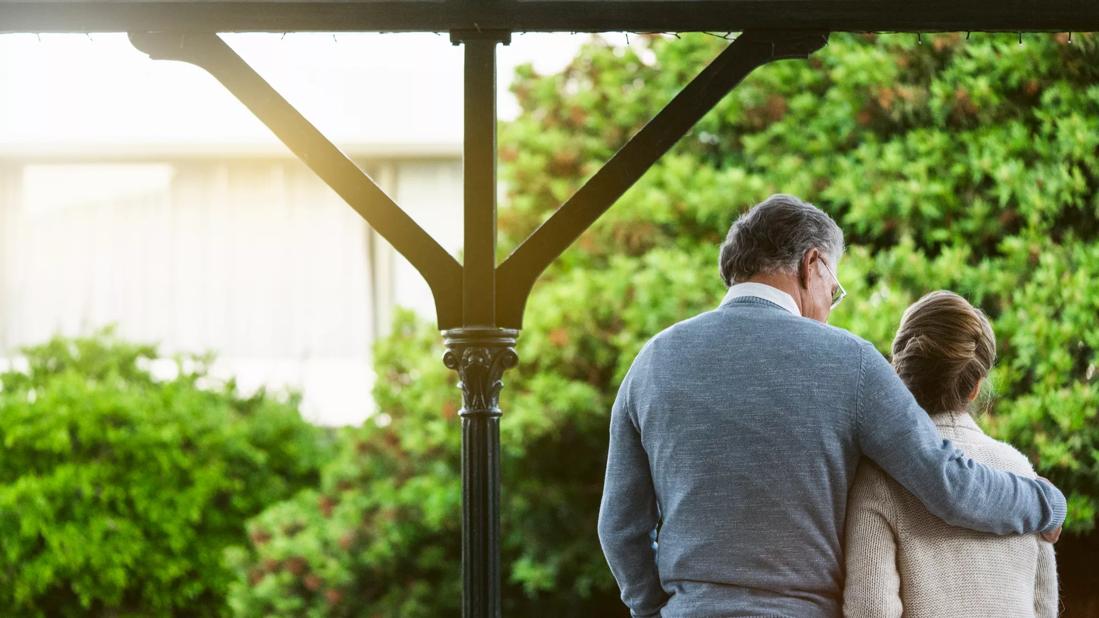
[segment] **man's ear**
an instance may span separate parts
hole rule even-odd
[[[820,259],[820,253],[818,249],[814,248],[806,252],[803,256],[799,264],[798,273],[798,282],[800,287],[804,289],[808,289],[811,270],[811,265],[816,259]]]

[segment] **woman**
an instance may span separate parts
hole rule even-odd
[[[846,578],[843,609],[846,616],[974,617],[1057,616],[1058,610],[1056,570],[1053,545],[1034,535],[1001,537],[950,526],[929,513],[913,495],[864,458],[850,494],[846,527]],[[892,347],[894,368],[945,438],[975,461],[1031,477],[1036,476],[1027,458],[1009,445],[986,436],[968,413],[994,362],[996,346],[992,329],[985,315],[957,294],[941,291],[926,295],[906,310]]]

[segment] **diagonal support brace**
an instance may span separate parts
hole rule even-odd
[[[418,270],[427,282],[434,296],[439,329],[460,327],[462,318],[462,266],[389,197],[376,183],[305,118],[215,33],[130,33],[129,38],[134,46],[154,59],[176,60],[191,63],[209,72],[260,119],[289,149],[309,167]]]
[[[720,54],[663,109],[622,147],[612,158],[509,256],[497,269],[497,325],[508,328],[521,328],[525,305],[534,283],[544,270],[592,224],[665,153],[734,87],[756,68],[775,60],[806,57],[826,44],[828,33],[799,31],[791,32],[756,31],[743,33]]]

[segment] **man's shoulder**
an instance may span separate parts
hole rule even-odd
[[[802,320],[807,323],[806,328],[812,330],[814,334],[823,340],[850,347],[866,349],[876,349],[873,343],[845,329],[839,327],[809,319]]]
[[[797,350],[799,358],[823,360],[857,370],[868,354],[877,354],[882,363],[887,363],[872,343],[844,329],[790,314],[784,310],[748,313],[723,311],[716,309],[703,312],[665,327],[643,344],[634,360],[635,364],[646,366],[654,364],[664,366],[670,358],[684,358],[711,347],[710,343],[717,341],[729,341],[728,350],[736,350],[739,343],[757,352],[765,348],[777,350]]]
[[[768,330],[776,336],[789,336],[821,341],[821,342],[855,347],[874,348],[873,344],[861,337],[842,328],[800,316],[796,316],[775,306],[779,310],[767,311],[754,311],[750,313],[723,311],[719,308],[705,311],[665,327],[650,339],[646,345],[656,342],[672,340],[681,337],[689,337],[713,331],[725,331],[739,327]],[[751,320],[744,320],[747,315],[751,315]]]

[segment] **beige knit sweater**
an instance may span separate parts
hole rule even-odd
[[[1028,616],[1049,617],[1058,615],[1057,577],[1053,545],[1034,535],[1001,537],[950,526],[934,516],[910,493],[866,459],[860,465],[849,499],[846,527],[846,577],[843,612],[849,617],[1015,617]],[[1036,476],[1026,457],[1009,445],[987,437],[967,413],[946,413],[931,417],[941,433],[977,462],[1031,477]]]

